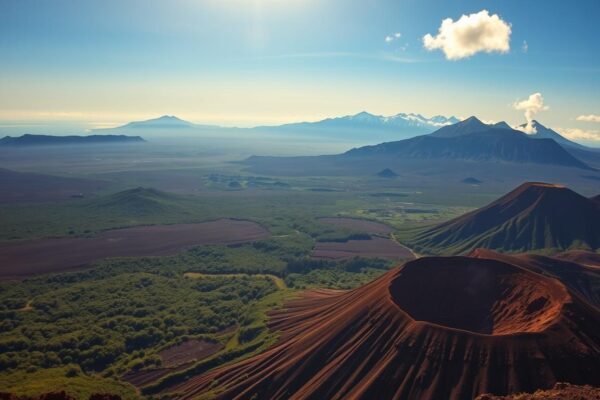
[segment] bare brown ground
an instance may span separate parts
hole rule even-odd
[[[558,280],[503,261],[465,257],[429,257],[409,262],[361,288],[345,292],[312,291],[304,298],[292,301],[283,309],[272,313],[270,327],[281,332],[280,341],[267,351],[233,365],[225,366],[188,380],[169,389],[188,399],[216,390],[218,399],[328,399],[471,399],[483,393],[502,395],[550,388],[559,381],[600,386],[600,310],[576,295]]]
[[[257,223],[249,221],[223,219],[214,221],[191,224],[145,226],[105,231],[93,237],[87,238],[53,238],[0,244],[0,280],[19,279],[38,274],[60,272],[77,269],[99,260],[112,257],[155,256],[174,254],[187,247],[198,245],[217,244],[235,244],[254,241],[267,237],[270,233]]]
[[[342,228],[354,229],[355,230],[362,231],[373,234],[388,234],[393,232],[393,228],[385,224],[378,222],[355,218],[341,217],[325,217],[317,219],[322,223]]]
[[[312,253],[312,258],[323,259],[331,259],[336,260],[357,257],[375,257],[396,260],[404,260],[415,258],[410,250],[390,239],[378,237],[374,237],[370,240],[352,240],[345,242],[317,242]]]

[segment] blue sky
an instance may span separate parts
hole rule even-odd
[[[558,1],[554,0],[439,1],[425,0],[200,0],[158,1],[0,0],[0,125],[19,123],[80,123],[92,126],[109,126],[131,120],[173,114],[193,121],[240,126],[281,123],[355,113],[362,110],[385,115],[403,112],[465,116],[476,115],[485,120],[506,120],[512,124],[525,122],[523,111],[514,110],[513,103],[539,91],[549,109],[534,117],[577,138],[600,139],[600,122],[576,120],[581,115],[600,115],[600,43],[596,24],[600,11],[599,0]],[[478,52],[469,57],[449,61],[442,49],[425,50],[423,35],[436,36],[443,20],[477,13],[486,9],[510,27],[509,51]]]

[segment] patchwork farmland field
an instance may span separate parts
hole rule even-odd
[[[186,247],[211,244],[231,245],[255,241],[269,236],[269,231],[255,222],[229,219],[192,224],[158,225],[109,230],[92,237],[64,238],[55,238],[16,242],[0,245],[0,279],[17,279],[38,274],[73,270],[102,259],[114,257],[157,256],[174,254]]]
[[[317,242],[311,256],[317,259],[330,259],[334,260],[345,259],[356,257],[373,257],[396,260],[406,260],[414,258],[410,250],[390,239],[378,237],[374,237],[369,240],[350,240],[346,242]]]

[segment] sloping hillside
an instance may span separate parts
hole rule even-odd
[[[484,207],[431,228],[421,230],[406,240],[417,251],[436,254],[460,254],[480,247],[490,249],[517,252],[546,249],[566,249],[573,248],[596,249],[600,246],[600,208],[592,201],[563,186],[541,183],[525,183],[506,195]]]

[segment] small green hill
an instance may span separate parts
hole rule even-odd
[[[395,178],[399,175],[392,170],[388,168],[386,168],[376,174],[378,177],[392,179],[390,178]]]
[[[139,188],[130,189],[119,192],[98,198],[93,200],[84,207],[90,211],[111,213],[111,215],[125,215],[131,217],[140,217],[144,216],[180,213],[184,211],[181,202],[181,197],[174,194],[164,192],[151,188],[137,187]]]

